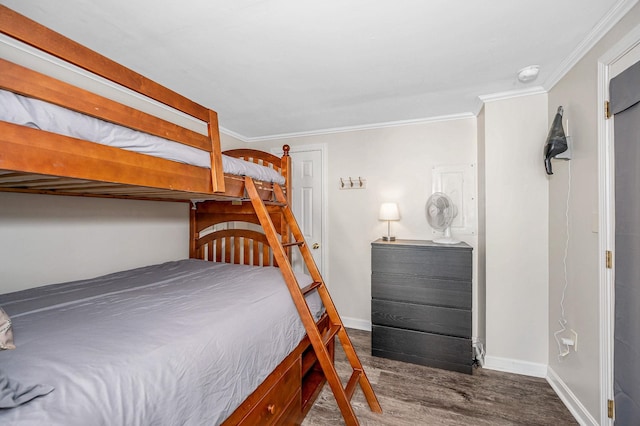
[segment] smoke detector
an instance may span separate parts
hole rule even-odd
[[[518,71],[517,76],[518,80],[523,83],[527,83],[532,81],[536,79],[539,73],[539,65],[532,65],[524,68]]]

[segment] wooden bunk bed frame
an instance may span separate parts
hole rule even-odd
[[[372,410],[382,411],[314,263],[288,206],[290,194],[290,159],[287,145],[282,158],[255,150],[230,150],[224,154],[270,167],[280,172],[286,179],[284,186],[223,173],[217,117],[215,112],[5,7],[0,4],[0,33],[202,121],[207,125],[208,135],[202,134],[5,60],[0,58],[0,87],[18,94],[52,103],[100,119],[207,151],[212,159],[210,170],[6,122],[0,120],[0,191],[191,202],[189,257],[221,262],[280,267],[307,331],[307,336],[223,424],[299,424],[306,415],[325,383],[329,382],[347,424],[359,424],[349,401],[358,383],[363,390]],[[292,247],[299,247],[314,280],[312,287],[299,290],[288,259]],[[338,336],[353,367],[353,373],[344,390],[333,365],[334,336]],[[308,291],[318,291],[327,311],[320,321],[311,322],[304,296]],[[236,229],[202,232],[219,224],[238,221],[259,224],[266,233]]]
[[[211,159],[211,168],[207,169],[14,124],[0,121],[0,189],[4,191],[186,201],[193,199],[218,199],[239,198],[244,196],[244,178],[223,173],[217,112],[200,105],[177,93],[23,16],[0,4],[0,33],[62,60],[201,121],[207,124],[208,135],[202,134],[0,58],[0,87],[21,95],[41,100],[103,120],[209,152]],[[235,153],[240,157],[247,156],[257,163],[262,161],[260,153],[239,150]],[[259,182],[260,186],[268,197],[269,186],[268,182]],[[287,164],[275,168],[287,178]]]

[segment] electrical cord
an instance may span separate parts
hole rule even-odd
[[[560,302],[561,312],[561,317],[559,322],[561,329],[555,332],[554,336],[558,345],[559,354],[557,358],[561,361],[563,357],[569,354],[569,350],[568,346],[562,343],[560,336],[563,333],[567,330],[566,326],[568,322],[565,315],[565,310],[564,303],[568,286],[568,277],[567,264],[568,252],[570,237],[570,222],[569,213],[571,189],[571,161],[568,161],[568,186],[565,212],[566,226],[566,236],[563,260],[564,276],[564,285]]]

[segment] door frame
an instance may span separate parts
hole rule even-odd
[[[600,306],[599,310],[600,322],[600,376],[601,414],[600,425],[613,425],[613,419],[608,418],[607,407],[607,400],[614,400],[614,356],[615,292],[615,270],[606,268],[606,252],[609,250],[613,252],[615,247],[615,180],[613,124],[613,119],[605,119],[605,102],[609,100],[609,94],[610,66],[626,54],[640,43],[640,25],[638,25],[598,59],[598,115],[597,119],[598,129],[598,148],[599,164],[598,168],[599,194],[599,256]]]
[[[327,259],[329,258],[329,236],[327,224],[328,220],[328,150],[326,142],[317,144],[295,145],[297,144],[290,145],[290,149],[289,153],[305,152],[312,151],[320,151],[321,155],[322,167],[321,166],[322,176],[321,183],[322,187],[321,192],[321,203],[322,217],[321,224],[322,230],[321,234],[323,249],[321,253],[322,264],[320,272],[326,282],[329,271]],[[283,152],[281,148],[274,148],[270,150],[272,154],[281,156]]]

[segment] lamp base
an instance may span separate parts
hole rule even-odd
[[[394,236],[383,236],[382,239],[384,241],[395,241],[396,239],[396,237]]]

